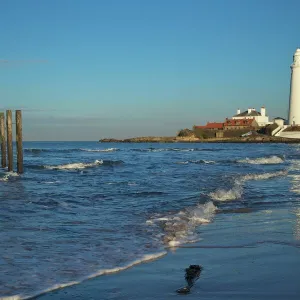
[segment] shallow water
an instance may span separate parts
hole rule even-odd
[[[1,232],[0,262],[1,266],[0,281],[0,297],[18,295],[21,299],[63,286],[71,285],[93,277],[122,270],[141,262],[162,256],[174,247],[193,246],[207,246],[205,236],[200,229],[204,226],[216,226],[220,215],[235,211],[234,216],[243,216],[242,212],[247,211],[247,217],[262,212],[253,228],[259,234],[269,225],[268,212],[280,209],[283,232],[291,231],[292,241],[298,250],[300,228],[289,226],[295,216],[286,212],[299,211],[300,179],[300,146],[279,144],[109,144],[81,142],[48,143],[24,143],[25,174],[21,176],[1,170],[0,185],[1,208],[0,212]],[[248,234],[238,238],[239,245],[250,245],[254,242]],[[226,228],[230,231],[234,218],[222,218],[222,229]],[[213,244],[226,247],[236,246],[231,239],[228,243],[218,240]],[[270,236],[265,238],[277,241],[276,234],[270,231]]]

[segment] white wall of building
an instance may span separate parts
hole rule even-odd
[[[279,136],[285,138],[291,138],[300,139],[300,132],[298,131],[284,131],[280,133]]]
[[[293,64],[291,66],[291,74],[290,93],[289,114],[289,124],[291,125],[295,124],[296,125],[300,125],[300,48],[298,48],[295,53],[294,56]]]
[[[262,107],[261,110],[261,116],[233,116],[232,119],[241,119],[239,120],[246,119],[255,119],[259,126],[264,126],[271,123],[270,121],[269,123],[269,118],[270,117],[266,116],[266,111],[265,107]],[[252,108],[248,108],[248,113],[251,113],[252,111],[256,111],[256,110]]]
[[[274,123],[278,125],[279,126],[284,126],[284,120],[282,119],[274,119]]]
[[[269,117],[267,116],[256,116],[255,119],[257,122],[259,126],[264,126],[270,123],[269,121]]]

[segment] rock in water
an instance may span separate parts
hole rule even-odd
[[[185,269],[185,278],[187,282],[187,286],[181,288],[176,291],[177,293],[182,294],[186,294],[190,293],[191,288],[194,284],[196,280],[200,277],[200,274],[203,268],[199,265],[190,265],[189,268]]]

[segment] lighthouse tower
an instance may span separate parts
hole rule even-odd
[[[300,48],[298,48],[295,53],[293,59],[293,63],[291,66],[291,73],[290,92],[289,113],[289,124],[292,125],[300,125]]]

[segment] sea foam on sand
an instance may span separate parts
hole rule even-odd
[[[162,252],[151,254],[147,254],[143,255],[140,259],[135,260],[130,263],[123,266],[113,268],[109,269],[102,269],[97,272],[91,274],[80,279],[81,280],[66,282],[68,283],[59,283],[40,291],[38,291],[30,295],[17,295],[0,297],[0,300],[24,300],[29,299],[60,289],[72,286],[77,285],[85,281],[99,276],[116,273],[125,270],[142,263],[151,261],[159,258],[167,254],[167,253],[168,252],[164,251]]]

